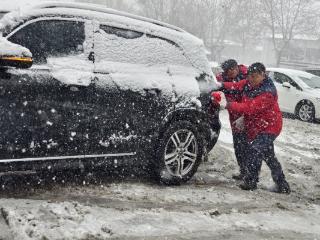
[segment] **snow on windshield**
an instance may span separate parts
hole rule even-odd
[[[300,79],[307,85],[312,88],[320,88],[320,77],[315,76],[311,77],[308,78],[308,77],[299,76]]]
[[[30,51],[26,48],[16,44],[10,42],[4,38],[2,37],[0,37],[0,56],[15,56],[28,57],[32,57],[32,55]]]

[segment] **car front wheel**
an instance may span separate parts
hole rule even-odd
[[[168,185],[179,184],[188,181],[195,173],[201,161],[204,149],[204,142],[196,127],[191,123],[187,121],[180,121],[172,124],[165,132],[159,143],[158,154],[157,152],[158,162],[156,172],[158,178],[160,182]]]
[[[297,116],[301,121],[308,122],[313,122],[314,120],[315,114],[315,110],[313,104],[309,102],[304,102],[300,104],[297,109]]]

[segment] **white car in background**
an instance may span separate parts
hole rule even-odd
[[[267,71],[272,80],[273,80],[278,91],[280,110],[284,112],[293,114],[303,121],[310,122],[320,118],[320,77],[303,71],[289,69],[275,68],[268,68]]]

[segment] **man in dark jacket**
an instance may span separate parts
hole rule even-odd
[[[257,183],[259,180],[259,174],[263,159],[270,169],[272,177],[277,186],[278,192],[289,194],[291,191],[288,183],[285,178],[281,165],[277,159],[274,152],[274,141],[280,133],[282,129],[282,114],[279,108],[277,91],[271,79],[266,74],[266,70],[264,65],[260,63],[253,63],[248,70],[248,80],[243,80],[237,83],[225,82],[221,84],[222,91],[228,92],[232,91],[236,94],[242,93],[242,100],[239,102],[231,102],[227,103],[226,108],[230,111],[244,115],[244,123],[248,142],[247,151],[247,174],[244,178],[244,183],[239,186],[245,190],[253,190],[257,188]]]
[[[242,180],[245,175],[246,171],[245,163],[246,159],[245,160],[246,154],[245,155],[246,145],[246,137],[241,124],[236,124],[243,118],[243,114],[228,110],[229,115],[229,119],[232,131],[234,147],[235,154],[240,171],[240,175],[233,175],[234,180]],[[222,73],[216,76],[219,82],[238,82],[247,78],[247,67],[243,65],[239,65],[235,60],[229,59],[221,64],[223,71]],[[241,94],[230,94],[226,93],[225,95],[227,102],[241,102]]]

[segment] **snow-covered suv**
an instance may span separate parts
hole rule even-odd
[[[215,79],[211,70],[202,41],[179,28],[157,21],[93,5],[67,3],[46,3],[10,13],[1,18],[0,26],[3,37],[12,42],[28,48],[33,56],[33,67],[25,70],[9,69],[0,79],[1,114],[0,127],[0,170],[27,170],[45,166],[65,167],[71,160],[83,164],[97,164],[100,160],[111,159],[116,162],[122,159],[132,159],[133,164],[150,163],[160,181],[170,184],[187,181],[192,177],[206,152],[212,149],[218,138],[220,127],[217,110],[211,107],[209,102],[210,88],[215,87]]]

